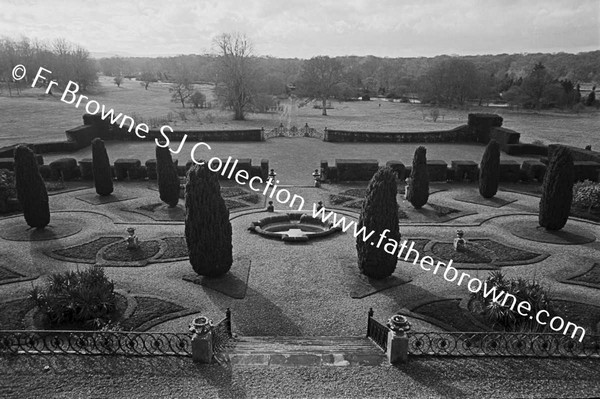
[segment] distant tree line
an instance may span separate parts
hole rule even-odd
[[[60,87],[65,87],[69,80],[76,82],[80,87],[80,91],[86,91],[98,81],[97,74],[98,70],[96,60],[92,59],[88,50],[79,45],[70,42],[64,39],[59,39],[49,42],[31,40],[27,38],[23,38],[17,41],[9,38],[1,38],[0,44],[0,90],[6,90],[9,95],[19,94],[22,88],[30,85],[39,67],[44,67],[52,72],[51,79],[57,81]],[[12,68],[19,64],[23,64],[28,72],[23,80],[16,81],[12,80]]]
[[[10,75],[13,66],[22,62],[30,71],[41,65],[53,71],[52,78],[63,84],[70,80],[77,82],[84,90],[95,83],[97,71],[113,78],[116,85],[120,86],[124,79],[137,79],[146,90],[158,81],[171,83],[171,100],[184,106],[204,107],[207,98],[193,86],[199,83],[215,84],[215,93],[221,106],[231,110],[235,119],[243,119],[246,112],[265,112],[276,106],[278,98],[283,99],[292,94],[315,99],[326,114],[328,100],[335,99],[345,101],[381,96],[408,102],[417,97],[421,102],[444,106],[459,106],[476,103],[482,105],[500,101],[526,108],[537,109],[551,107],[571,108],[598,104],[595,98],[595,91],[589,92],[589,87],[600,80],[600,50],[576,54],[509,54],[453,57],[445,55],[431,58],[385,58],[372,56],[314,57],[308,60],[279,58],[255,55],[252,51],[252,43],[246,36],[238,34],[223,34],[214,39],[214,53],[198,55],[182,55],[171,57],[113,57],[93,60],[85,49],[61,39],[48,43],[23,39],[19,41],[0,39],[0,80],[11,93],[27,82],[12,82]],[[584,94],[580,86],[583,82],[587,85]]]
[[[371,56],[317,57],[307,60],[256,56],[249,51],[245,58],[248,66],[246,84],[253,95],[247,97],[247,110],[264,111],[274,104],[267,96],[287,97],[291,93],[314,98],[320,102],[324,99],[347,100],[380,96],[408,101],[418,97],[422,102],[443,105],[461,105],[475,102],[480,105],[497,101],[504,101],[527,108],[563,107],[570,108],[580,103],[593,105],[596,101],[588,101],[589,92],[582,96],[577,84],[600,82],[600,51],[575,54],[507,54],[455,57],[443,55],[431,58],[384,58]],[[188,72],[190,81],[219,84],[218,93],[222,104],[233,109],[231,102],[224,93],[224,59],[223,46],[217,45],[215,54],[151,58],[130,58],[114,57],[98,60],[103,74],[113,76],[138,77],[146,86],[155,81],[174,81],[182,65]],[[227,34],[219,37],[236,38]],[[249,48],[251,43],[244,37]]]

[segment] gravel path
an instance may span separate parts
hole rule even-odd
[[[188,358],[141,358],[65,356],[20,356],[11,358],[0,358],[0,368],[3,376],[0,382],[0,390],[3,398],[206,398],[479,398],[487,397],[500,398],[591,398],[600,396],[600,362],[587,360],[527,359],[458,359],[424,358],[411,360],[408,364],[395,367],[243,367],[223,368],[217,365],[196,365]]]

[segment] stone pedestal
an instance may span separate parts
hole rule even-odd
[[[387,352],[386,354],[390,363],[391,364],[402,363],[406,363],[408,360],[408,348],[409,340],[406,334],[399,335],[392,331],[388,332],[387,348]]]
[[[213,357],[212,334],[210,331],[202,335],[196,334],[192,337],[192,358],[194,362],[199,363],[203,363],[208,364],[212,362]]]

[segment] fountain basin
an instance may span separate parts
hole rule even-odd
[[[327,236],[335,233],[341,231],[341,227],[333,227],[332,224],[302,213],[286,213],[267,217],[252,223],[248,230],[267,238],[277,239],[288,242],[304,242],[316,238]]]

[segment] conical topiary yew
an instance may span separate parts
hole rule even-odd
[[[179,198],[179,179],[176,167],[173,162],[169,148],[170,147],[164,147],[156,146],[156,158],[157,176],[160,199],[170,207],[174,207],[178,204]]]
[[[574,169],[573,157],[569,149],[564,147],[559,147],[552,153],[542,186],[542,196],[540,200],[539,211],[539,225],[549,230],[559,230],[563,228],[567,222],[571,207],[573,197]]]
[[[409,186],[406,199],[412,204],[414,208],[419,209],[427,203],[429,194],[429,178],[427,169],[426,148],[420,145],[416,150],[414,155]]]
[[[49,201],[46,186],[40,174],[34,153],[27,147],[23,145],[19,145],[16,149],[14,154],[15,176],[15,182],[18,200],[23,210],[25,220],[28,225],[35,228],[42,229],[48,225],[50,220]]]
[[[482,157],[479,174],[479,191],[481,196],[485,198],[492,198],[497,192],[499,184],[500,162],[500,147],[498,142],[494,140],[490,140]]]
[[[229,219],[229,212],[220,192],[220,186],[217,174],[210,171],[206,164],[202,165],[195,164],[188,172],[185,193],[186,216],[185,221],[185,233],[189,254],[190,263],[196,273],[203,276],[214,277],[220,276],[228,272],[232,265],[232,228]]]
[[[381,279],[391,276],[396,268],[397,256],[384,251],[384,246],[392,239],[399,243],[400,237],[399,229],[398,204],[396,199],[397,191],[397,185],[396,174],[389,166],[378,170],[369,183],[358,224],[358,231],[364,226],[367,234],[371,231],[375,232],[374,236],[385,234],[381,241],[384,245],[379,247],[369,240],[365,242],[362,234],[358,236],[356,245],[358,256],[358,263],[360,271],[370,278]]]
[[[104,196],[110,195],[113,191],[113,183],[112,172],[108,155],[103,140],[96,138],[92,142],[92,165],[94,182],[97,194]]]

